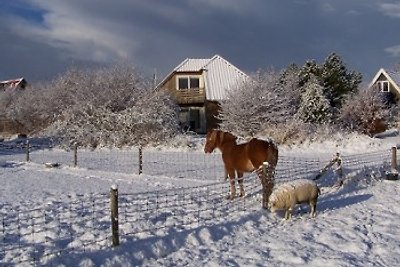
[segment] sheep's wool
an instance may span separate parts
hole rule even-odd
[[[304,179],[298,179],[281,185],[273,191],[270,197],[270,201],[272,202],[285,203],[288,197],[291,196],[291,193],[296,191],[297,188],[307,187],[311,186],[313,187],[315,186],[315,182],[310,180]]]

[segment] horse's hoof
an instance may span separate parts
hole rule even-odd
[[[236,197],[233,195],[229,195],[231,194],[227,195],[226,199],[228,200],[232,200]]]
[[[242,199],[245,195],[245,193],[240,193],[239,197],[240,196]]]

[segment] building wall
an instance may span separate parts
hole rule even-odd
[[[389,82],[387,78],[386,78],[384,74],[380,75],[375,84],[375,86],[377,86],[379,82],[386,81],[389,83],[389,92],[395,97],[396,101],[399,101],[400,97],[400,92],[398,92],[398,91],[393,84]]]
[[[206,113],[206,109],[204,105],[206,98],[204,84],[204,79],[202,76],[202,72],[185,72],[172,75],[162,86],[161,84],[161,89],[169,93],[174,101],[178,104],[181,109],[180,111],[179,118],[181,126],[184,130],[188,130],[196,132],[202,134],[206,133],[207,128]],[[177,90],[177,85],[178,77],[183,76],[193,76],[201,76],[200,87],[197,89]]]

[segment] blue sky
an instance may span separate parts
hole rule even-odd
[[[23,76],[29,81],[34,81],[51,79],[69,67],[78,65],[93,66],[121,62],[129,62],[149,76],[156,69],[160,79],[185,58],[210,58],[217,53],[247,73],[253,72],[260,68],[283,68],[292,63],[303,65],[306,60],[313,59],[320,63],[332,52],[339,53],[349,69],[361,72],[367,83],[380,67],[390,68],[400,62],[400,1],[382,0],[296,0],[290,1],[276,0],[114,0],[1,0],[0,5],[0,52],[3,63],[0,67],[0,80]]]

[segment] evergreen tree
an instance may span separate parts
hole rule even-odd
[[[340,108],[343,101],[344,96],[350,93],[355,93],[358,89],[358,87],[362,80],[362,75],[354,71],[348,71],[345,65],[340,57],[335,53],[331,53],[326,59],[324,63],[321,67],[320,75],[320,79],[324,88],[324,92],[325,96],[329,99],[330,105],[335,108]]]
[[[300,106],[297,115],[303,122],[312,123],[316,123],[321,124],[330,122],[331,115],[330,106],[328,101],[323,93],[323,87],[317,82],[316,78],[311,78],[305,85],[304,93],[302,95]]]
[[[358,87],[362,80],[362,76],[360,73],[353,71],[349,71],[340,57],[337,53],[332,53],[327,57],[322,65],[318,65],[314,60],[307,61],[301,69],[299,74],[300,78],[299,85],[303,86],[314,76],[323,88],[323,93],[329,101],[330,106],[334,109],[338,109],[341,107],[343,100],[346,95],[357,91]]]

